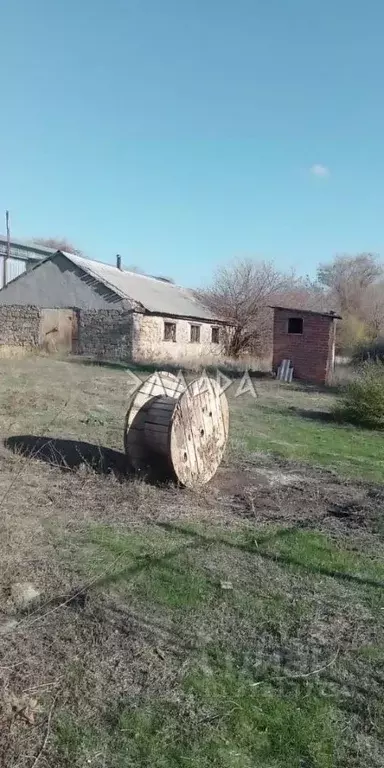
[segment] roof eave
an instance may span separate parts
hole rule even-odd
[[[268,305],[268,308],[275,310],[293,312],[297,313],[308,314],[326,317],[337,320],[337,319],[342,320],[342,316],[339,315],[333,312],[324,312],[299,308],[288,307],[272,305]]]
[[[210,324],[223,325],[233,325],[233,323],[225,320],[212,317],[213,318],[203,317],[200,315],[178,314],[174,312],[163,312],[156,310],[156,311],[144,309],[144,314],[151,316],[166,317],[179,319],[192,320],[200,322],[205,322]]]

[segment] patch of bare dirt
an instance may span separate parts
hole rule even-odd
[[[340,479],[333,471],[319,470],[301,464],[268,457],[258,457],[257,464],[246,462],[239,466],[221,468],[214,479],[212,486],[220,500],[223,510],[230,510],[232,514],[259,523],[268,523],[272,522],[288,525],[292,524],[336,531],[363,535],[367,532],[375,533],[381,530],[381,511],[384,500],[384,487],[360,481],[356,482]]]

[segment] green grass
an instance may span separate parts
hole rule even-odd
[[[377,581],[384,585],[384,564],[381,558],[371,557],[367,554],[346,549],[347,543],[329,539],[326,535],[313,531],[309,531],[289,529],[277,529],[276,532],[269,533],[258,540],[259,552],[265,552],[278,557],[283,556],[294,565],[308,569],[315,573],[320,569],[323,574],[346,576],[350,575],[355,579]]]
[[[103,580],[103,586],[110,585],[126,594],[127,590],[139,604],[143,601],[183,611],[187,611],[204,601],[212,599],[216,586],[208,581],[203,572],[195,567],[193,558],[189,554],[188,549],[194,541],[185,541],[183,536],[176,531],[170,535],[161,529],[149,528],[146,532],[129,535],[118,533],[106,526],[97,526],[92,528],[87,539],[91,547],[89,553],[92,573],[103,572],[118,558],[117,566]]]
[[[359,743],[359,719],[353,712],[347,713],[350,693],[343,693],[343,682],[359,662],[368,673],[377,674],[383,659],[380,647],[362,643],[353,651],[340,651],[339,624],[352,626],[347,635],[360,632],[358,616],[367,618],[367,610],[377,619],[378,605],[367,600],[367,590],[378,591],[384,574],[384,565],[362,551],[350,551],[338,541],[318,532],[279,528],[256,533],[249,526],[223,532],[219,525],[168,525],[164,527],[149,525],[136,532],[125,533],[106,526],[92,526],[84,536],[84,547],[77,552],[86,576],[101,574],[109,567],[109,575],[95,585],[96,590],[109,590],[110,596],[155,621],[160,619],[189,641],[189,655],[177,674],[177,686],[156,697],[145,695],[106,703],[97,724],[75,717],[64,708],[55,726],[55,747],[60,767],[79,768],[88,763],[105,768],[178,768],[182,766],[238,768],[305,768],[337,768],[360,765],[362,759],[369,760],[369,748]],[[370,709],[370,728],[373,734],[383,731],[383,710],[373,702]],[[330,667],[338,683],[337,687],[312,669]],[[316,643],[320,627],[327,651]],[[223,582],[230,582],[231,589],[222,589]]]
[[[384,441],[381,433],[350,426],[308,418],[275,403],[271,405],[256,401],[243,406],[236,404],[232,422],[233,433],[242,440],[247,450],[253,452],[263,452],[293,460],[306,462],[331,469],[342,476],[364,479],[379,482],[384,482]],[[303,401],[308,406],[308,396]]]
[[[179,701],[142,702],[137,708],[124,706],[106,717],[101,731],[80,727],[73,719],[63,716],[56,733],[60,753],[68,767],[75,768],[87,763],[122,768],[178,768],[192,765],[196,768],[252,768],[256,765],[262,768],[304,768],[334,768],[341,749],[338,733],[343,721],[333,702],[323,695],[319,686],[309,683],[301,690],[298,686],[279,690],[267,684],[254,681],[247,670],[240,669],[224,660],[212,659],[208,670],[197,669],[185,676]]]

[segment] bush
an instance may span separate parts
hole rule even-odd
[[[379,338],[371,342],[360,345],[355,351],[353,357],[353,362],[358,363],[369,361],[379,361],[384,362],[384,338]]]
[[[384,364],[380,361],[364,363],[356,377],[346,385],[342,399],[335,411],[335,417],[341,420],[346,421],[369,428],[380,429],[384,429]]]

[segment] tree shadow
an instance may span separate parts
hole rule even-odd
[[[84,358],[80,356],[73,356],[68,358],[69,362],[86,366],[93,366],[124,371],[130,370],[135,373],[145,373],[149,375],[159,371],[163,371],[177,375],[180,371],[186,376],[191,375],[197,377],[203,369],[210,376],[215,377],[218,369],[222,374],[234,379],[241,379],[246,369],[252,379],[266,379],[273,380],[273,376],[270,371],[261,371],[252,369],[252,367],[233,367],[229,364],[218,361],[217,365],[201,365],[201,368],[190,367],[182,362],[178,363],[162,362],[144,362],[136,364],[131,361],[112,361],[96,358]]]
[[[193,541],[182,542],[181,545],[171,550],[159,555],[155,554],[148,554],[140,556],[136,556],[134,563],[122,569],[106,573],[94,582],[93,586],[98,587],[104,587],[119,583],[121,581],[125,581],[143,571],[158,566],[166,565],[172,569],[172,561],[187,550],[198,549],[209,546],[210,542],[197,540]]]
[[[291,406],[287,409],[296,415],[306,419],[317,421],[324,423],[332,423],[336,424],[339,423],[335,417],[335,414],[330,411],[325,411],[313,409],[307,409],[299,408],[295,406]]]
[[[116,361],[112,361],[96,358],[84,357],[80,355],[70,355],[67,359],[68,362],[84,366],[99,367],[111,369],[115,370],[126,371],[128,368],[132,369],[133,367],[129,361],[120,360]]]
[[[317,564],[312,564],[301,560],[290,555],[286,555],[282,553],[269,552],[260,545],[276,539],[281,535],[286,536],[290,530],[286,528],[281,531],[277,531],[270,535],[258,539],[257,546],[251,543],[243,543],[229,541],[219,536],[215,537],[211,537],[177,524],[168,522],[157,522],[158,526],[170,532],[178,532],[188,536],[192,536],[206,544],[219,544],[234,549],[251,553],[257,556],[282,565],[293,566],[301,569],[309,573],[331,577],[343,581],[347,581],[365,586],[384,589],[384,581],[349,573],[349,572],[340,571]],[[291,527],[294,530],[296,526]]]
[[[329,382],[323,384],[307,382],[299,379],[293,379],[293,381],[289,383],[280,381],[278,382],[280,386],[286,387],[292,390],[309,394],[319,394],[324,395],[339,394],[343,386],[342,384]]]
[[[18,435],[6,438],[3,442],[4,446],[16,454],[43,461],[65,470],[74,470],[84,465],[90,467],[94,471],[100,474],[109,474],[113,472],[118,475],[125,476],[133,474],[133,471],[129,464],[127,457],[124,453],[98,445],[76,440],[29,435]]]

